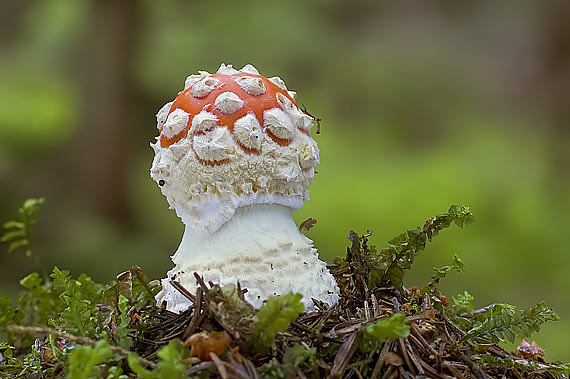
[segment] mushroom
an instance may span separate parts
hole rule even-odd
[[[253,66],[247,65],[239,71],[223,64],[216,74],[201,72],[186,79],[185,87],[172,102],[166,104],[157,114],[157,124],[160,134],[153,146],[155,154],[150,175],[159,185],[168,202],[186,226],[182,240],[172,259],[175,267],[169,271],[156,298],[159,304],[165,302],[168,310],[180,312],[192,304],[171,285],[175,280],[191,292],[196,291],[195,271],[206,280],[223,285],[239,282],[247,291],[244,298],[254,306],[259,308],[267,298],[291,291],[302,294],[306,310],[315,309],[311,297],[331,305],[338,301],[339,290],[335,280],[313,246],[313,242],[300,232],[290,213],[302,207],[308,196],[308,189],[314,177],[314,170],[319,162],[319,148],[309,134],[314,119],[299,109],[294,100],[295,93],[287,90],[281,79],[261,76]]]

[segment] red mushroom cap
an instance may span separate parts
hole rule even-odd
[[[218,119],[217,123],[208,128],[192,131],[192,135],[202,134],[218,126],[225,126],[233,135],[235,122],[248,114],[253,114],[260,125],[264,126],[264,112],[275,108],[287,111],[301,111],[287,90],[281,88],[269,79],[263,76],[249,73],[238,72],[230,75],[218,73],[207,76],[180,92],[173,102],[168,113],[168,116],[177,109],[181,109],[189,115],[188,121],[185,128],[169,139],[163,132],[160,137],[160,145],[164,148],[169,146],[188,136],[194,117],[202,111],[210,112]],[[228,113],[216,106],[216,101],[219,96],[229,92],[234,94],[244,103],[241,107]],[[264,92],[257,94],[249,92],[240,85],[240,78],[249,78],[261,80],[260,87]],[[288,146],[293,138],[283,138],[277,135],[269,128],[262,128],[273,141],[281,146]],[[199,97],[202,93],[193,89],[206,80],[210,80],[215,78],[215,86],[205,96]],[[258,150],[245,146],[238,138],[234,138],[237,144],[246,152],[252,154],[259,154]],[[296,126],[305,134],[309,133],[304,124]]]

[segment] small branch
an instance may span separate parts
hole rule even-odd
[[[322,120],[322,119],[318,117],[313,115],[307,111],[306,107],[303,103],[303,108],[300,110],[304,111],[302,112],[313,118],[317,123],[317,127],[316,134],[320,134],[320,123]]]
[[[462,374],[460,370],[458,369],[452,364],[446,361],[443,362],[443,367],[445,367],[452,375],[458,379],[466,379]]]
[[[9,332],[17,334],[47,334],[63,339],[83,345],[95,346],[98,341],[92,339],[87,337],[77,336],[47,327],[31,326],[12,324],[6,327]],[[112,352],[126,357],[133,352],[114,345],[109,345]],[[151,368],[157,368],[155,363],[137,355],[137,357],[141,363]]]
[[[193,303],[196,303],[196,297],[180,284],[178,281],[170,280],[169,283],[185,297]]]
[[[344,371],[346,366],[352,357],[355,352],[362,337],[362,333],[356,331],[348,337],[346,341],[342,344],[338,352],[335,357],[330,373],[331,378],[336,376],[341,377]]]
[[[490,378],[487,374],[472,361],[467,355],[463,354],[458,358],[465,364],[466,364],[477,379],[486,379]]]
[[[203,304],[202,293],[203,293],[201,288],[198,288],[196,295],[195,304],[196,307],[193,312],[192,318],[185,331],[183,335],[183,339],[185,340],[191,336],[195,331],[205,316],[207,312],[202,312],[202,302]]]
[[[411,357],[410,357],[405,345],[404,338],[400,338],[397,340],[400,350],[401,354],[408,369],[414,376],[415,378],[416,374],[414,367],[411,362],[412,361]],[[425,373],[421,372],[422,376]],[[416,364],[415,360],[414,362],[414,366]]]
[[[486,306],[476,310],[473,310],[471,313],[471,315],[476,315],[478,314],[487,312],[487,310],[493,305],[489,305],[487,306]]]

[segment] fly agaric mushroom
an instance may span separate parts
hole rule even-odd
[[[308,189],[314,177],[314,170],[319,162],[319,148],[310,135],[313,118],[301,111],[295,102],[296,93],[288,91],[280,77],[268,78],[261,76],[253,66],[247,65],[240,70],[222,64],[216,74],[203,72],[186,78],[185,87],[172,102],[167,103],[157,114],[157,125],[160,135],[152,146],[156,152],[150,174],[186,226],[182,241],[172,259],[175,266],[162,281],[162,290],[157,296],[158,304],[166,303],[167,310],[182,312],[191,304],[169,281],[177,281],[189,291],[195,291],[196,285],[193,273],[197,272],[205,280],[224,285],[239,282],[247,291],[244,298],[256,307],[260,307],[267,298],[292,291],[303,295],[303,301],[307,309],[313,309],[311,297],[332,305],[338,301],[338,286],[314,247],[312,241],[300,233],[291,215],[292,211],[301,208],[308,197]]]

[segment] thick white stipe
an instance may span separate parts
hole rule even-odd
[[[170,284],[170,280],[176,280],[191,292],[195,292],[197,286],[194,277],[194,271],[203,277],[206,282],[210,281],[223,285],[240,281],[241,287],[249,289],[244,297],[256,307],[260,307],[267,298],[292,291],[303,295],[303,301],[307,309],[314,309],[311,298],[316,298],[332,305],[338,301],[338,287],[334,279],[327,269],[325,262],[319,260],[317,252],[311,240],[300,233],[287,207],[273,204],[262,204],[238,208],[232,218],[214,233],[203,232],[187,227],[180,245],[172,259],[176,266],[168,272],[167,277],[162,280],[163,289],[157,296],[158,303],[167,302],[167,309],[177,312],[184,311],[191,303]]]

